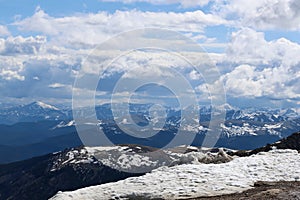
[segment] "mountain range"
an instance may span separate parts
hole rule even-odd
[[[98,120],[98,127],[102,129],[110,140],[116,144],[137,144],[159,148],[164,146],[175,137],[179,129],[186,134],[195,133],[195,138],[191,145],[197,146],[201,146],[209,127],[209,125],[212,113],[218,113],[225,109],[226,114],[225,119],[219,129],[221,136],[217,142],[216,146],[234,149],[254,149],[276,141],[298,131],[300,126],[300,117],[296,109],[272,109],[268,108],[252,109],[241,109],[233,107],[227,104],[221,107],[203,106],[198,110],[193,107],[184,108],[189,112],[193,111],[193,115],[186,117],[180,115],[185,111],[170,107],[163,107],[166,111],[166,120],[160,115],[151,115],[156,112],[161,113],[159,109],[155,110],[152,104],[129,104],[129,115],[125,112],[128,105],[122,104],[118,105],[118,116],[113,116],[112,110],[110,104],[105,104],[94,107]],[[73,112],[71,108],[50,105],[42,102],[34,102],[26,105],[14,106],[7,106],[0,108],[0,163],[7,163],[25,159],[65,149],[82,145],[76,129],[76,122],[73,118]],[[130,118],[141,127],[139,131],[143,134],[148,132],[147,126],[151,123],[155,125],[151,128],[156,131],[155,126],[157,122],[167,121],[156,135],[146,138],[137,138],[129,135],[118,126],[116,120],[121,123],[126,128],[131,129]],[[88,107],[86,111],[92,111]]]

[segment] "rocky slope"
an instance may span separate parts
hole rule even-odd
[[[0,165],[0,199],[20,200],[18,199],[27,200],[25,199],[32,200],[36,199],[39,200],[47,199],[55,194],[58,190],[73,190],[88,186],[101,184],[120,180],[132,176],[136,176],[140,174],[122,172],[111,168],[102,164],[102,163],[96,160],[93,156],[89,156],[83,148],[76,148],[71,151],[67,150],[59,153],[46,155],[45,156],[33,158],[28,160],[4,165]]]
[[[32,200],[36,199],[40,200],[49,198],[59,191],[67,191],[74,190],[85,187],[118,181],[130,177],[138,176],[162,166],[175,165],[190,163],[210,162],[217,163],[230,161],[232,159],[222,150],[215,153],[204,153],[195,147],[183,146],[168,150],[158,150],[153,148],[135,145],[121,145],[123,146],[105,147],[81,147],[69,149],[64,151],[9,164],[0,165],[0,199]],[[156,152],[152,157],[150,152]]]
[[[300,153],[300,132],[298,132],[280,140],[279,141],[272,144],[267,144],[266,146],[249,151],[243,151],[243,150],[235,152],[231,152],[228,154],[232,155],[243,156],[248,156],[259,153],[260,152],[265,152],[269,151],[273,149],[289,149],[298,150]]]

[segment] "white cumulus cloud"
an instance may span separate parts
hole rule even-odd
[[[265,68],[261,70],[254,66],[246,65],[240,65],[233,70],[229,73],[225,74],[222,78],[225,84],[228,94],[237,97],[253,97],[251,98],[260,97],[264,97],[280,99],[287,98],[293,99],[300,98],[300,85],[299,87],[300,79],[300,73],[291,73],[288,69],[283,66],[277,67],[271,67]]]
[[[218,8],[217,13],[228,19],[235,21],[235,24],[254,28],[264,30],[272,29],[277,30],[279,29],[284,30],[300,30],[300,1],[298,0],[240,0],[225,0],[223,4],[217,4],[214,6]]]
[[[218,25],[228,23],[223,19],[215,15],[205,13],[200,10],[189,12],[180,13],[170,12],[144,12],[135,10],[127,11],[117,11],[111,14],[106,12],[100,12],[95,14],[91,13],[87,14],[79,14],[72,16],[68,16],[55,18],[49,15],[39,8],[33,16],[23,19],[14,23],[21,31],[32,31],[39,32],[43,34],[51,36],[52,40],[56,40],[58,44],[76,44],[78,45],[83,44],[94,45],[102,42],[115,34],[134,29],[141,28],[150,27],[170,29],[175,31],[192,32],[198,34],[203,33],[205,27],[209,25]]]
[[[252,29],[248,28],[244,28],[236,32],[232,33],[231,41],[228,45],[227,54],[229,60],[238,63],[245,63],[257,65],[274,65],[282,64],[288,66],[297,65],[300,61],[300,57],[298,56],[300,53],[300,45],[292,42],[287,39],[283,38],[276,40],[270,41],[266,41],[265,37],[263,32],[258,32]]]
[[[32,37],[33,36],[27,37],[18,36],[16,37],[9,37],[6,39],[0,39],[0,55],[6,55],[25,54],[36,54],[46,42],[46,37],[42,36],[38,36]]]

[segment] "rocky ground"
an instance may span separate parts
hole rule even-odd
[[[300,200],[300,182],[298,181],[296,182],[257,182],[254,186],[254,188],[241,193],[235,194],[225,195],[213,197],[209,197],[195,198],[198,200]]]

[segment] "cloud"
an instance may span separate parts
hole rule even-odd
[[[0,55],[0,83],[1,97],[24,98],[48,98],[67,99],[71,99],[72,87],[76,73],[77,67],[81,61],[73,54],[67,55],[62,52],[57,55],[49,54],[47,51],[36,54],[15,54],[14,56],[8,55]]]
[[[10,56],[1,56],[0,54],[0,80],[2,79],[7,81],[11,81],[15,79],[20,80],[20,81],[24,80],[24,75],[23,77],[20,73],[22,70],[23,65],[22,60],[16,57]],[[1,43],[1,38],[0,41]]]
[[[222,16],[227,19],[233,20],[236,26],[240,26],[251,27],[256,29],[265,30],[273,29],[276,30],[280,29],[283,30],[300,30],[300,1],[296,0],[256,0],[252,1],[246,0],[226,0],[221,4],[215,4],[216,12],[217,14]]]
[[[252,29],[248,28],[244,28],[236,32],[232,33],[231,40],[228,45],[227,52],[227,59],[233,63],[245,64],[246,63],[254,65],[281,65],[290,66],[297,65],[300,61],[300,57],[298,56],[300,53],[300,45],[292,42],[284,38],[281,38],[277,40],[270,41],[266,41],[265,37],[263,32],[258,32]]]
[[[157,5],[164,5],[177,4],[184,8],[193,7],[202,7],[211,4],[211,9],[207,11],[211,13],[216,17],[219,16],[224,19],[232,20],[232,25],[238,27],[249,27],[262,30],[276,29],[287,30],[300,30],[300,2],[297,0],[255,0],[251,1],[247,0],[219,0],[215,1],[209,0],[99,0],[105,2],[120,2],[128,4],[139,2],[143,2],[152,4]]]
[[[257,100],[263,100],[268,102],[272,99],[289,102],[298,102],[300,99],[300,71],[293,72],[289,69],[283,66],[275,67],[270,66],[262,69],[260,66],[256,66],[245,64],[243,64],[236,67],[231,71],[227,73],[222,75],[216,83],[212,85],[203,84],[198,86],[196,89],[205,94],[210,95],[214,94],[219,87],[217,86],[220,82],[224,84],[226,94],[229,99],[235,98],[241,100],[245,100],[249,101],[252,100],[251,104]],[[300,65],[296,66],[299,70]]]
[[[11,97],[15,97],[19,98],[30,97],[34,98],[39,97],[43,97],[45,98],[50,97],[59,99],[64,98],[71,98],[71,88],[74,78],[70,70],[70,66],[60,63],[58,67],[54,65],[58,63],[53,63],[53,61],[43,60],[38,61],[34,61],[30,62],[24,64],[23,70],[19,73],[25,78],[22,82],[17,80],[13,80],[9,82],[5,81],[5,88],[1,88],[1,90],[8,94]],[[33,79],[38,76],[39,80]]]
[[[208,4],[213,0],[102,0],[100,1],[107,2],[121,2],[127,4],[139,2],[144,2],[156,5],[165,5],[174,4],[178,4],[185,8],[192,7],[202,7]]]
[[[0,36],[6,36],[10,35],[10,33],[6,26],[0,25]]]
[[[208,10],[204,12],[200,10],[180,13],[170,12],[146,12],[138,10],[90,13],[78,13],[71,16],[54,17],[39,8],[32,16],[17,21],[13,24],[24,33],[28,32],[37,36],[27,37],[23,36],[0,38],[0,84],[1,96],[7,96],[17,98],[33,98],[40,97],[44,98],[71,99],[72,85],[76,76],[82,68],[88,72],[98,75],[100,64],[106,65],[114,57],[120,53],[115,49],[119,46],[139,44],[139,34],[134,40],[126,41],[113,49],[103,51],[93,57],[89,52],[92,48],[109,38],[124,31],[140,28],[149,27],[168,29],[181,32],[187,36],[201,42],[208,42],[203,45],[224,47],[224,43],[219,43],[218,38],[209,38],[205,31],[208,26],[226,25],[235,27],[237,31],[231,33],[231,39],[227,47],[227,51],[221,54],[209,54],[212,60],[226,69],[220,77],[217,84],[224,83],[229,97],[246,98],[263,98],[288,100],[290,101],[300,99],[300,45],[283,38],[271,41],[267,41],[263,32],[257,31],[257,29],[269,29],[300,30],[298,2],[291,0],[279,0],[251,1],[239,0],[227,1],[214,1],[214,11]],[[170,66],[182,73],[186,73],[185,77],[195,81],[202,79],[195,71],[185,70],[185,64],[160,52],[137,51],[119,59],[111,72],[131,72],[127,77],[153,77],[166,76]],[[192,7],[203,6],[209,3],[209,0],[203,1],[153,0],[128,0],[123,3],[144,2],[155,4],[179,4],[183,7]],[[160,34],[151,40],[150,44],[171,43],[175,46],[181,47],[183,41],[172,38],[162,38]],[[194,51],[193,53],[191,49],[182,49],[182,55],[188,54],[191,58],[202,63],[206,62],[205,57]],[[220,86],[214,91],[209,91],[212,87],[203,84],[196,88],[205,93],[211,92],[211,96],[219,92]],[[10,35],[6,27],[0,25],[0,35]],[[82,62],[87,56],[91,56],[88,63],[82,67]],[[226,2],[220,6],[218,2]],[[152,66],[150,70],[146,66]]]
[[[219,17],[211,14],[206,14],[200,10],[189,12],[180,13],[170,12],[144,12],[135,10],[127,11],[117,11],[111,14],[106,12],[101,12],[94,14],[91,13],[87,14],[79,14],[72,16],[61,17],[57,18],[50,16],[41,9],[38,9],[33,16],[23,19],[14,23],[21,31],[32,31],[41,33],[52,37],[52,41],[57,41],[57,44],[65,44],[82,45],[82,44],[91,45],[99,44],[113,35],[126,31],[139,28],[150,27],[170,29],[176,31],[191,32],[201,34],[206,26],[211,25],[215,25],[226,24],[226,21]]]
[[[189,76],[192,81],[193,80],[198,80],[202,78],[201,76],[197,71],[193,70],[189,73]]]
[[[68,86],[60,83],[54,83],[52,84],[51,84],[47,87],[51,88],[56,89],[65,87]]]
[[[228,45],[226,54],[218,58],[217,61],[219,66],[226,66],[226,70],[220,78],[219,81],[223,82],[227,92],[228,97],[236,97],[240,99],[250,99],[265,98],[266,100],[275,99],[285,101],[291,101],[300,100],[300,59],[298,55],[300,54],[300,45],[292,42],[284,38],[276,39],[278,40],[267,41],[263,32],[258,32],[249,28],[242,28],[242,29],[232,33],[230,42]],[[205,90],[205,85],[199,85],[198,90]]]
[[[39,97],[50,98],[71,98],[71,91],[70,87],[67,87],[72,85],[74,78],[74,71],[80,60],[73,51],[67,51],[63,48],[48,46],[47,41],[45,36],[26,37],[18,36],[16,37],[0,38],[0,83],[1,97],[24,98],[35,98]],[[61,87],[54,90],[50,86],[55,86],[55,82],[64,85],[65,83],[66,87]]]
[[[27,54],[35,54],[40,51],[40,50],[42,47],[46,42],[46,37],[42,36],[28,37],[25,38],[21,36],[16,36],[18,37],[9,37],[6,39],[0,39],[0,55],[6,55]]]
[[[9,81],[13,79],[18,79],[16,80],[24,81],[25,79],[25,77],[18,74],[18,72],[16,71],[4,69],[0,69],[0,77],[5,80]]]
[[[222,79],[229,94],[235,97],[253,97],[251,98],[261,97],[276,98],[280,99],[289,98],[291,99],[300,98],[300,85],[299,87],[300,79],[300,72],[293,73],[289,70],[283,66],[277,67],[269,67],[259,71],[258,67],[247,65],[240,65],[230,72],[222,76]]]

